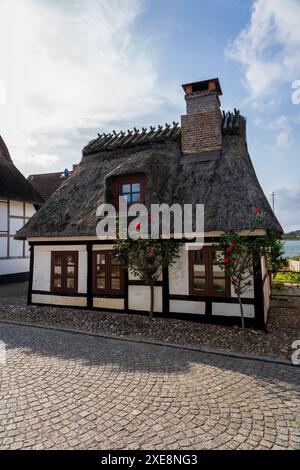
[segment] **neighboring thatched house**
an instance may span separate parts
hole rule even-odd
[[[222,232],[231,229],[247,234],[251,228],[256,207],[260,207],[265,214],[261,227],[252,235],[259,236],[270,230],[281,233],[282,229],[268,203],[258,181],[248,153],[246,139],[246,120],[236,112],[221,115],[219,97],[222,93],[218,79],[183,85],[186,94],[187,112],[181,119],[181,128],[176,124],[162,128],[100,135],[84,148],[82,160],[76,173],[65,182],[18,234],[18,238],[27,239],[31,246],[31,267],[30,300],[33,304],[48,304],[125,312],[145,312],[149,310],[150,295],[148,287],[112,261],[113,240],[98,240],[96,234],[96,209],[103,201],[113,203],[116,197],[122,194],[130,200],[144,202],[148,208],[151,203],[205,204],[205,245],[202,251],[188,252],[183,245],[179,260],[169,269],[164,269],[162,279],[156,283],[154,309],[157,314],[176,316],[214,322],[235,323],[240,315],[238,301],[229,282],[215,262],[215,247]],[[269,303],[269,284],[264,261],[261,266],[254,266],[254,287],[244,296],[245,314],[249,322],[261,327],[266,321]]]
[[[13,239],[16,233],[29,219],[35,212],[38,207],[42,205],[43,201],[40,196],[14,165],[4,141],[0,135],[0,283],[19,281],[27,278],[29,271],[29,251],[27,242]]]

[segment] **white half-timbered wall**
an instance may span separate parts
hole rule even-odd
[[[34,206],[20,201],[15,201],[3,199],[0,199],[0,276],[21,273],[25,273],[29,271],[29,250],[27,241],[18,240],[14,240],[14,236],[18,230],[22,228],[23,226],[35,212]]]
[[[34,245],[34,260],[32,286],[32,302],[36,303],[69,306],[87,306],[87,278],[88,274],[86,245],[83,240],[82,245],[75,244],[61,245]],[[201,295],[197,300],[189,298],[189,280],[188,251],[182,245],[180,256],[174,265],[169,268],[169,292],[170,298],[169,303],[170,313],[184,313],[204,316],[206,309],[205,299],[201,300]],[[51,291],[51,251],[78,251],[78,290],[75,296],[64,296],[63,293],[55,294]],[[129,271],[128,300],[128,309],[134,311],[149,311],[150,303],[150,290],[148,286],[140,285],[137,279]],[[212,316],[240,317],[239,303],[230,301],[229,297],[224,303],[219,300],[212,301]],[[122,311],[125,307],[125,298],[117,298],[98,295],[93,297],[93,307],[97,308],[118,310]],[[254,288],[252,285],[242,297],[253,300],[253,304],[244,304],[244,311],[245,317],[254,318],[255,313],[254,306]],[[158,313],[163,311],[163,288],[161,284],[155,287],[154,311]],[[112,250],[113,245],[107,244],[93,244],[92,250]],[[184,300],[172,299],[172,295],[183,296]],[[236,295],[231,287],[231,298],[236,299]]]

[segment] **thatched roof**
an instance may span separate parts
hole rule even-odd
[[[5,143],[0,135],[0,197],[7,199],[25,202],[39,206],[43,204],[43,199],[14,165],[10,156],[9,152]]]
[[[103,202],[111,202],[111,179],[118,175],[141,173],[147,176],[146,202],[148,206],[152,203],[166,203],[170,205],[176,202],[180,203],[205,204],[205,231],[246,230],[251,228],[256,207],[261,208],[265,216],[260,228],[282,233],[282,228],[273,213],[258,181],[249,156],[245,136],[245,119],[236,112],[223,116],[223,144],[222,155],[215,159],[194,160],[188,156],[181,156],[180,128],[176,125],[162,129],[152,141],[154,129],[144,133],[143,141],[139,141],[140,132],[130,143],[120,142],[120,137],[117,133],[110,136],[110,143],[103,147],[106,136],[100,136],[85,147],[82,160],[76,173],[65,181],[55,193],[18,233],[18,237],[53,237],[96,236],[96,208]]]

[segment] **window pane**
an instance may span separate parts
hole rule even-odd
[[[112,265],[111,268],[111,277],[113,278],[117,278],[115,277],[119,278],[120,276],[120,266],[118,265]]]
[[[54,266],[54,273],[55,277],[61,276],[61,266]]]
[[[105,289],[105,279],[101,278],[97,278],[97,284],[96,282],[97,289]]]
[[[62,286],[62,271],[61,266],[54,266],[54,287],[61,288]]]
[[[75,285],[75,279],[73,278],[67,278],[67,286],[65,286],[69,289],[74,289]]]
[[[67,277],[70,278],[74,277],[75,273],[75,269],[74,266],[68,266],[67,269]]]
[[[204,250],[202,249],[203,250],[198,250],[194,252],[194,263],[197,264],[204,264],[205,260],[204,259]]]
[[[97,265],[105,265],[105,254],[97,254]]]
[[[127,194],[131,192],[131,185],[129,184],[125,184],[123,185],[122,186],[122,194]]]
[[[67,265],[70,266],[74,266],[75,264],[75,257],[73,255],[69,255],[68,257],[67,255]]]
[[[195,275],[200,275],[200,276],[205,274],[205,265],[199,265],[195,264],[194,267],[194,275],[197,276]]]
[[[57,266],[61,266],[62,264],[62,257],[60,255],[56,255],[55,257],[54,264]]]
[[[205,279],[195,278],[194,281],[194,289],[197,290],[204,290],[205,288]]]
[[[58,278],[54,278],[54,287],[59,288],[63,287],[62,286],[61,278],[60,277]]]
[[[132,192],[138,192],[139,194],[140,190],[140,183],[134,183],[136,184],[132,184]]]
[[[213,282],[213,290],[220,292],[224,292],[225,290],[225,278],[224,280],[220,279],[215,279]]]
[[[111,282],[111,288],[114,289],[120,289],[120,279],[112,279]]]
[[[219,277],[224,278],[225,276],[225,271],[221,269],[221,267],[214,265],[213,268],[213,276],[215,277]]]
[[[67,286],[65,287],[70,288],[74,288],[75,286],[75,270],[74,266],[67,266]]]
[[[97,275],[100,277],[105,277],[105,265],[97,265]]]
[[[140,193],[133,193],[131,196],[131,202],[135,202],[140,201]]]

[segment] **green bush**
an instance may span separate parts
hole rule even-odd
[[[290,272],[280,272],[282,273],[277,273],[273,279],[274,282],[291,283],[299,284],[300,282],[300,273]]]

